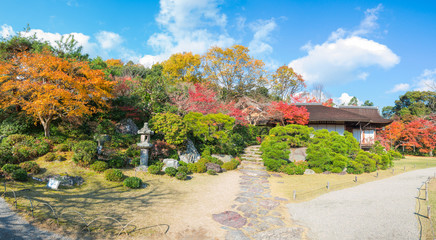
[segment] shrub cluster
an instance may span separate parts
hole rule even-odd
[[[101,161],[97,161],[90,165],[90,167],[91,169],[96,172],[100,172],[98,173],[105,171],[107,168],[108,170],[108,164],[105,162]]]
[[[3,171],[10,174],[16,170],[21,168],[17,165],[13,164],[5,164],[2,168]]]
[[[120,182],[124,180],[125,176],[121,171],[122,170],[116,169],[108,169],[104,172],[105,178],[106,180],[111,181]]]
[[[51,149],[52,143],[49,139],[45,138],[34,138],[33,136],[21,134],[13,134],[4,139],[0,145],[0,167],[7,163],[19,163],[27,161],[46,154]]]
[[[14,180],[21,181],[27,181],[27,176],[28,178],[27,172],[23,169],[20,168],[15,170],[12,173],[12,177]]]
[[[163,164],[161,164],[157,163],[159,164],[150,165],[148,168],[148,172],[152,174],[156,174],[154,175],[160,174],[163,166],[161,165]]]
[[[74,145],[72,149],[74,153],[72,159],[75,163],[79,165],[84,167],[88,166],[94,162],[97,156],[97,143],[93,141],[88,140],[84,140],[79,142]]]
[[[262,157],[265,165],[269,171],[279,171],[285,168],[281,166],[289,165],[289,149],[292,147],[303,147],[308,145],[311,132],[312,134],[313,129],[306,126],[299,125],[295,125],[291,124],[291,125],[282,126],[278,126],[270,130],[270,134],[264,139],[261,145]]]
[[[20,164],[20,167],[26,171],[27,172],[33,174],[38,174],[40,171],[41,170],[39,166],[36,162],[30,161],[26,162],[24,162]]]
[[[128,177],[123,181],[123,185],[129,188],[136,189],[141,187],[142,185],[142,180],[140,178],[136,177]]]
[[[226,170],[233,170],[237,168],[241,162],[236,159],[232,159],[231,161],[223,163],[221,167]]]
[[[169,176],[174,177],[177,173],[178,172],[176,168],[172,167],[168,167],[165,169],[165,173]]]

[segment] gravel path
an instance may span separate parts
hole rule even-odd
[[[360,185],[355,187],[328,193],[308,202],[288,204],[287,206],[293,220],[310,229],[309,237],[312,239],[387,239],[419,239],[419,229],[417,217],[415,214],[416,200],[418,189],[427,178],[434,175],[436,168],[430,168],[409,172],[389,178]]]
[[[68,238],[49,232],[38,229],[30,224],[25,220],[10,209],[8,204],[0,196],[0,240],[67,240]]]

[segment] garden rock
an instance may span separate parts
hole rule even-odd
[[[42,179],[45,182],[49,182],[50,180],[51,179],[60,181],[60,185],[63,186],[68,187],[79,186],[83,184],[84,183],[84,179],[83,178],[79,176],[75,176],[63,175],[64,176],[58,175],[54,175],[52,176],[47,176]]]
[[[207,163],[205,164],[208,171],[209,170],[213,170],[217,173],[221,173],[222,172],[222,168],[217,164],[213,163]]]
[[[125,119],[116,124],[116,131],[122,134],[125,134],[136,135],[138,131],[138,127],[137,126],[133,121],[132,119],[128,118],[129,119]]]
[[[181,154],[179,154],[180,160],[186,163],[194,163],[198,161],[201,157],[194,145],[192,141],[189,139],[188,138],[186,151]]]
[[[239,214],[237,212],[231,211],[226,211],[219,214],[213,214],[212,217],[213,219],[223,225],[235,228],[240,228],[244,226],[247,222],[247,219],[243,217]]]
[[[304,147],[300,148],[291,148],[290,151],[289,157],[289,161],[294,162],[305,161],[306,159],[306,153],[307,147]]]
[[[171,167],[175,168],[176,170],[179,166],[179,164],[178,160],[174,159],[165,159],[163,160],[164,166],[162,169],[164,172],[166,168]]]
[[[229,162],[231,161],[233,157],[231,155],[217,154],[212,154],[211,156],[216,158],[222,161],[223,162]]]
[[[306,169],[304,173],[304,175],[308,175],[315,174],[315,171],[311,169]]]

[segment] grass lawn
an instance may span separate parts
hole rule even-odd
[[[422,157],[408,156],[404,159],[394,161],[394,167],[391,169],[378,171],[378,178],[377,176],[377,172],[370,173],[366,173],[359,175],[348,174],[344,175],[330,174],[294,175],[278,174],[282,177],[272,176],[270,179],[272,194],[275,196],[283,197],[289,199],[294,202],[298,202],[310,200],[328,192],[355,186],[364,183],[389,177],[409,171],[436,166],[436,158],[432,157]],[[293,200],[293,192],[296,191],[296,200]],[[327,182],[329,182],[329,189],[327,189]],[[357,175],[357,182],[354,181]]]
[[[25,197],[31,197],[35,210],[35,222],[41,225],[55,226],[52,211],[45,203],[50,204],[58,215],[63,214],[59,219],[61,227],[57,230],[71,236],[78,235],[78,238],[107,239],[117,234],[120,230],[119,224],[125,225],[131,223],[127,230],[133,238],[143,239],[144,236],[161,238],[169,226],[168,239],[174,239],[191,235],[217,236],[221,238],[225,232],[212,220],[211,215],[229,209],[238,190],[237,184],[239,173],[235,171],[231,171],[214,176],[203,174],[194,174],[192,180],[180,181],[165,175],[157,176],[129,169],[123,170],[125,175],[139,177],[147,184],[146,188],[134,190],[126,188],[120,183],[109,182],[104,179],[104,175],[77,166],[69,160],[61,162],[44,162],[41,158],[36,161],[45,171],[35,176],[40,178],[47,175],[67,173],[71,176],[81,176],[86,180],[82,186],[68,189],[51,190],[46,188],[44,183],[33,180],[24,183],[12,182],[7,183],[8,191],[6,199],[13,206],[13,195],[9,189],[13,189],[18,197],[18,209],[31,221],[30,203]],[[76,212],[80,212],[88,223],[96,219],[90,226],[93,234],[84,235],[78,231],[84,227],[83,220]],[[206,232],[202,226],[209,226]],[[107,217],[115,218],[119,223]]]
[[[435,239],[436,235],[436,180],[434,177],[429,183],[428,187],[429,187],[428,193],[429,195],[429,199],[427,202],[425,199],[425,186],[423,186],[420,192],[420,197],[418,200],[417,211],[419,214],[418,216],[420,227],[422,226],[422,239],[431,240]],[[428,212],[427,207],[430,206],[431,211],[430,215],[431,219],[428,218]]]

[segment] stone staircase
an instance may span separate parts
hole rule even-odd
[[[238,169],[246,169],[259,170],[263,170],[267,169],[263,166],[263,162],[261,156],[262,152],[260,150],[260,145],[253,145],[255,146],[251,146],[247,147],[244,151],[244,154],[241,155],[241,164]]]

